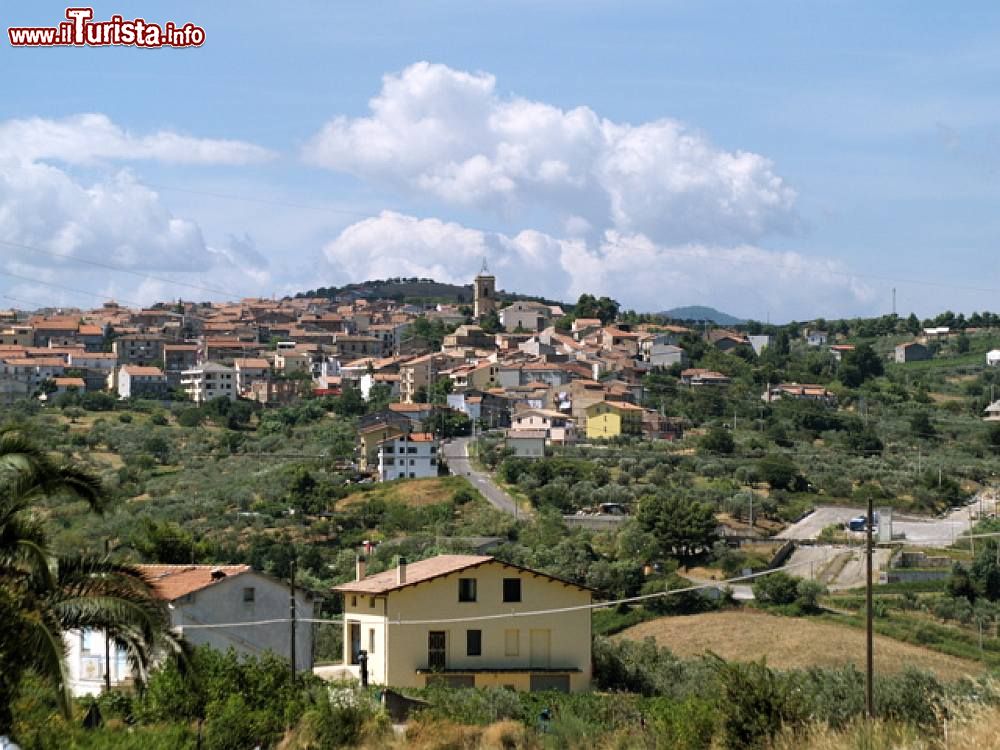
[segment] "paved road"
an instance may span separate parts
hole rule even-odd
[[[907,514],[893,513],[892,525],[894,538],[901,538],[910,543],[948,545],[970,527],[970,513],[973,506],[967,506],[953,511],[943,518],[937,518]],[[812,514],[786,529],[776,536],[780,539],[816,539],[823,529],[831,525],[844,526],[848,520],[865,512],[859,509],[836,506],[818,506]],[[863,533],[858,532],[857,537],[860,541],[864,537]]]
[[[712,579],[697,577],[685,572],[678,574],[683,578],[689,581],[694,585],[709,585],[714,586],[719,589],[728,588],[732,594],[734,600],[739,601],[753,601],[755,597],[752,590],[752,582],[723,584]]]
[[[471,437],[452,438],[444,444],[443,451],[447,459],[449,468],[452,474],[463,476],[496,508],[506,513],[517,516],[519,512],[514,499],[506,492],[494,483],[488,473],[480,471],[473,466],[468,456],[468,447]]]

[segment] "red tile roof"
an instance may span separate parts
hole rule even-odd
[[[54,377],[53,381],[57,387],[75,388],[85,388],[86,384],[83,378],[77,377]]]
[[[150,583],[158,597],[168,601],[172,601],[186,595],[208,587],[226,578],[252,571],[251,565],[228,565],[224,566],[206,565],[136,565]],[[219,577],[219,573],[225,574]]]
[[[121,370],[131,376],[162,376],[163,372],[158,367],[125,365]]]
[[[349,582],[336,587],[337,591],[380,594],[413,585],[486,563],[494,559],[492,556],[464,555],[441,555],[406,565],[406,581],[402,584],[397,583],[397,568],[392,568],[386,571],[369,576],[359,581]]]
[[[334,590],[348,593],[383,594],[488,563],[494,561],[506,567],[515,569],[587,591],[592,590],[585,586],[537,571],[501,561],[491,556],[467,555],[439,555],[435,557],[407,564],[405,583],[398,583],[396,567],[383,572],[368,576],[360,581],[352,581],[336,586]]]

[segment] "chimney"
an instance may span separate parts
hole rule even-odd
[[[356,555],[356,580],[360,581],[365,578],[366,572],[366,559],[364,555]]]
[[[405,557],[400,556],[398,559],[397,568],[397,585],[406,584],[406,579],[407,563]]]

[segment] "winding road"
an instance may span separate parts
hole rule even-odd
[[[514,499],[505,491],[495,484],[489,474],[479,470],[472,465],[468,452],[471,437],[459,437],[448,440],[444,445],[442,450],[447,460],[449,468],[452,474],[465,477],[494,507],[501,511],[517,517],[524,514],[519,509]]]

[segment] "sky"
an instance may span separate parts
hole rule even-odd
[[[418,276],[466,284],[486,261],[503,289],[571,301],[583,292],[606,295],[639,312],[707,304],[738,316],[773,322],[889,313],[893,309],[926,317],[944,311],[1000,310],[1000,7],[993,3],[878,2],[589,2],[433,2],[119,2],[94,4],[95,21],[121,16],[204,27],[205,44],[190,48],[82,47],[13,48],[6,38],[0,44],[0,307],[94,306],[111,297],[123,304],[271,296],[377,278]],[[6,1],[0,11],[4,26],[50,26],[66,20],[64,3]]]

